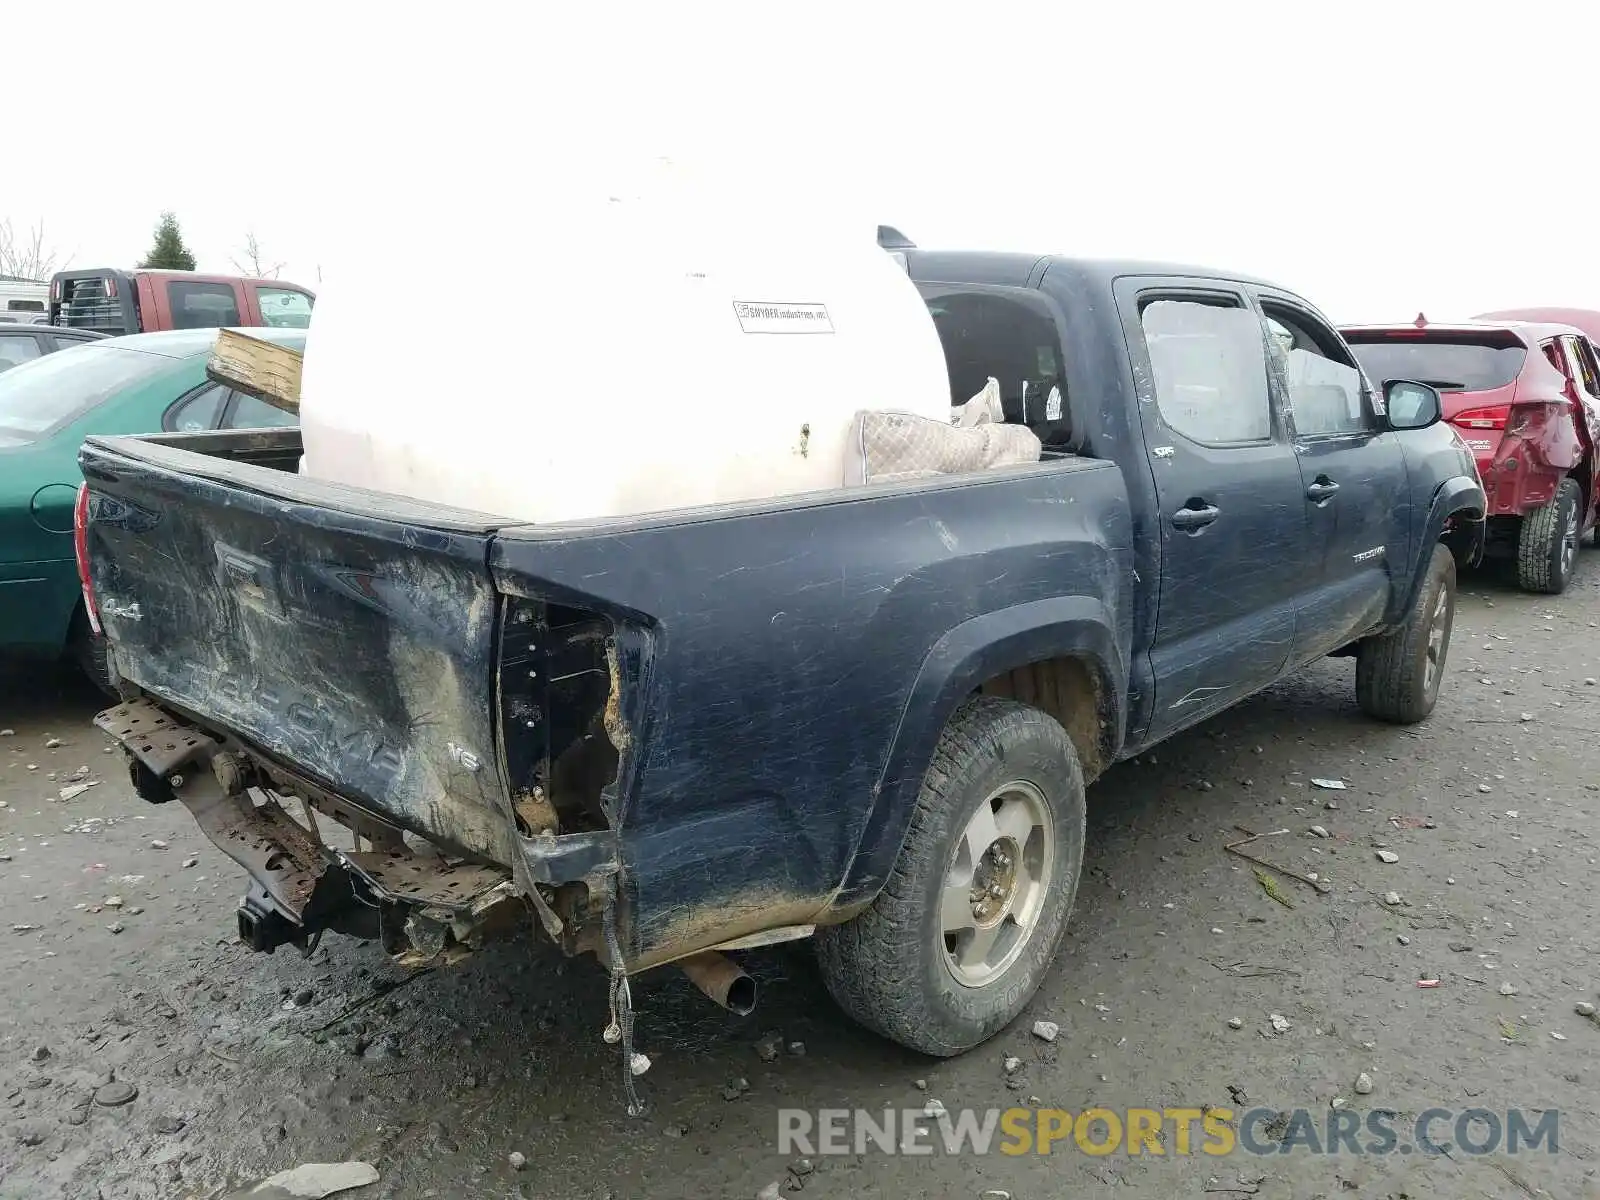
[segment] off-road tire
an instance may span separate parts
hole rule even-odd
[[[942,734],[920,792],[900,854],[884,886],[871,905],[847,923],[818,931],[816,953],[828,990],[851,1018],[892,1040],[933,1056],[952,1056],[982,1043],[1015,1018],[1030,1000],[1051,965],[1073,903],[1082,867],[1085,813],[1083,775],[1074,744],[1058,722],[1041,711],[1009,700],[978,696],[957,711]],[[1029,782],[1043,795],[1053,825],[1053,864],[1038,914],[1016,960],[984,987],[964,987],[947,971],[940,919],[940,895],[955,844],[978,806],[1009,781]]]
[[[1549,503],[1524,515],[1519,532],[1517,570],[1519,586],[1525,591],[1559,595],[1569,583],[1575,555],[1570,558],[1564,553],[1566,532],[1581,503],[1582,495],[1577,482],[1564,478]]]
[[[1454,616],[1456,587],[1456,563],[1445,545],[1435,544],[1425,578],[1403,626],[1391,632],[1362,639],[1357,650],[1356,690],[1358,705],[1369,717],[1397,724],[1412,724],[1427,718],[1435,706],[1442,681]],[[1442,591],[1446,597],[1443,638],[1431,679],[1428,673],[1430,638]]]

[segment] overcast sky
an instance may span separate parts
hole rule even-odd
[[[1517,6],[1425,3],[964,4],[639,5],[589,4],[582,18],[541,18],[540,6],[336,4],[7,4],[5,112],[47,118],[0,134],[0,214],[21,229],[43,219],[51,242],[76,265],[131,265],[147,250],[159,212],[173,209],[202,269],[227,270],[252,229],[285,278],[312,285],[337,262],[343,221],[392,221],[396,258],[418,272],[412,302],[469,315],[497,269],[533,270],[540,238],[560,238],[550,205],[597,163],[664,154],[738,181],[757,210],[772,201],[777,239],[798,195],[814,195],[862,224],[893,223],[924,246],[998,248],[1190,261],[1265,275],[1302,293],[1338,320],[1436,319],[1531,303],[1600,307],[1600,83],[1590,65],[1600,50],[1600,4]],[[498,257],[498,230],[526,222]]]

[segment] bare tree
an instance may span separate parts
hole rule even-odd
[[[62,262],[60,252],[46,244],[44,224],[42,220],[19,235],[9,218],[0,219],[0,274],[36,281],[47,281],[58,268],[65,267],[70,258]]]
[[[244,247],[241,256],[232,259],[232,264],[240,274],[255,278],[264,278],[277,279],[281,271],[286,264],[282,262],[267,263],[257,236],[251,231],[246,234]]]

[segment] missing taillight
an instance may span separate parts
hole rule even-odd
[[[89,490],[86,482],[78,490],[74,508],[74,547],[77,569],[87,617],[93,632],[98,636],[102,631],[98,610],[94,594],[88,559],[87,534],[89,518]]]

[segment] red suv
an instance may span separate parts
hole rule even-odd
[[[1474,454],[1488,499],[1488,556],[1515,559],[1520,586],[1532,592],[1560,593],[1570,580],[1580,539],[1597,522],[1596,480],[1600,463],[1600,363],[1588,338],[1577,328],[1565,324],[1506,321],[1435,325],[1420,316],[1414,325],[1352,327],[1341,330],[1370,380],[1380,388],[1384,380],[1403,379],[1428,383],[1443,394],[1445,417]]]

